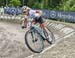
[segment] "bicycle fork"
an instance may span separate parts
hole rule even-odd
[[[35,32],[36,31],[32,32],[31,31],[32,41],[34,44],[37,40],[37,36]]]

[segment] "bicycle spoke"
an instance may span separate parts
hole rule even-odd
[[[34,51],[35,52],[41,52],[42,51],[44,47],[43,40],[42,40],[40,35],[36,32],[34,33],[33,31],[32,33],[28,32],[26,36],[26,40],[25,38],[26,42],[26,43],[30,50]]]

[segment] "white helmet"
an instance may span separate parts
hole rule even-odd
[[[28,10],[32,9],[30,7],[26,7],[27,11]]]
[[[23,11],[29,11],[31,8],[27,6],[24,6],[22,7]]]
[[[23,6],[22,9],[25,9],[26,7],[27,6]]]

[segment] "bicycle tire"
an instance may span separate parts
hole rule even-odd
[[[40,38],[37,39],[41,41],[40,42],[41,47],[38,47],[38,50],[35,49],[35,51],[33,47],[31,47],[31,43],[30,45],[28,39],[28,34],[31,32],[35,32],[31,30],[30,30],[26,32],[25,37],[25,42],[27,46],[32,52],[39,53],[43,51],[44,47],[43,39],[42,38],[39,34],[40,33],[36,32],[40,37]],[[30,37],[30,39],[31,39],[31,38]]]
[[[55,37],[52,31],[49,29],[51,38],[53,40],[49,41],[49,38],[46,39],[49,44],[54,44],[55,42]],[[49,36],[47,35],[49,34],[45,33],[46,36]]]

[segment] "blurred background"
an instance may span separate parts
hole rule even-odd
[[[75,20],[74,16],[75,16],[74,10],[75,11],[75,0],[0,0],[0,13],[1,15],[8,14],[8,15],[22,15],[22,8],[23,6],[29,6],[30,8],[32,8],[32,9],[41,9],[46,15],[44,16],[45,18],[53,18],[53,19],[57,19],[60,20],[60,19],[63,19],[65,21],[65,18],[62,18],[63,16],[66,16],[67,18],[66,19],[68,18],[68,16],[71,17],[68,19],[68,21],[72,21],[72,22],[75,22],[74,20]],[[51,11],[55,11],[56,13],[62,13],[62,14],[66,14],[66,15],[61,15],[61,18],[58,17],[54,17],[54,18],[50,16],[52,14],[52,16],[55,14],[54,12],[51,12]],[[71,19],[73,15],[73,20]],[[70,14],[68,15],[68,14]],[[65,12],[65,13],[64,13]],[[70,12],[70,13],[69,13]],[[72,13],[73,12],[73,13]],[[66,15],[67,15],[67,16]]]
[[[5,12],[3,13],[13,14],[16,10],[16,15],[20,14],[22,11],[21,12],[21,7],[25,5],[30,7],[34,9],[43,9],[52,10],[65,11],[75,11],[75,0],[0,0],[0,13]],[[8,12],[8,10],[9,10],[9,11]]]
[[[5,6],[3,7],[7,6],[11,7],[12,6],[17,7],[17,6],[21,7],[25,5],[26,5],[32,8],[36,8],[43,9],[56,10],[60,10],[71,11],[75,11],[75,0],[0,0],[0,6]],[[64,10],[64,8],[65,8],[65,9]]]

